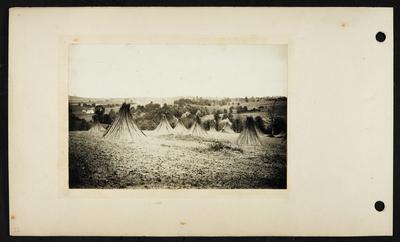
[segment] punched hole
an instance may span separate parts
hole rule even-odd
[[[378,32],[375,37],[377,38],[375,39],[379,42],[384,42],[386,38],[386,37],[385,33],[381,32]]]
[[[380,201],[376,201],[378,202],[375,202],[375,208],[378,212],[382,212],[384,210],[385,206],[384,202]]]

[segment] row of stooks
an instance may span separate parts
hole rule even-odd
[[[123,103],[120,109],[117,117],[107,130],[98,122],[89,130],[89,133],[102,136],[107,139],[114,140],[124,140],[133,141],[139,138],[147,136],[143,131],[138,128],[133,119],[133,117],[130,111],[130,104]],[[201,124],[201,119],[196,115],[196,121],[189,130],[187,129],[180,119],[173,129],[164,115],[163,114],[159,124],[153,131],[149,131],[151,135],[166,135],[170,134],[181,135],[190,135],[200,137],[207,137],[207,132]],[[257,145],[263,145],[260,137],[262,133],[256,126],[253,117],[247,117],[244,127],[237,140],[237,145],[248,145],[252,146]],[[229,133],[236,133],[232,130],[230,122],[226,122],[220,132]],[[213,128],[208,132],[218,132]]]

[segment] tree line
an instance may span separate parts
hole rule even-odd
[[[239,116],[235,118],[233,111],[233,106],[228,109],[216,109],[211,112],[206,106],[198,106],[191,101],[181,102],[183,99],[179,99],[178,102],[172,105],[165,104],[161,105],[160,104],[151,102],[145,105],[132,106],[130,110],[138,127],[142,130],[152,130],[156,128],[160,121],[162,114],[165,114],[168,120],[174,128],[179,117],[186,127],[190,127],[194,123],[196,115],[199,111],[201,117],[205,115],[213,114],[214,119],[204,121],[203,126],[208,131],[211,127],[215,127],[217,131],[222,128],[220,122],[224,119],[228,119],[232,124],[232,129],[236,132],[240,132],[244,129],[242,120]],[[106,114],[104,105],[96,105],[91,122],[89,122],[76,116],[70,108],[69,113],[69,131],[82,130],[88,130],[92,123],[98,122],[104,124],[109,125],[116,119],[117,114],[113,108]],[[286,130],[286,123],[284,119],[277,116],[276,105],[278,100],[274,100],[271,106],[266,110],[269,118],[269,123],[266,123],[261,116],[256,116],[255,119],[256,124],[260,131],[266,134],[276,134]],[[259,109],[248,110],[246,106],[243,107],[239,106],[241,108],[236,108],[238,114],[245,112],[260,111]],[[201,101],[207,100],[198,98]]]

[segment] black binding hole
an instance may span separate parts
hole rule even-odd
[[[375,209],[379,212],[383,211],[385,207],[385,206],[384,202],[380,201],[376,201],[378,202],[375,202]]]
[[[382,32],[378,32],[375,37],[377,38],[375,39],[379,42],[384,42],[386,38],[386,35]]]

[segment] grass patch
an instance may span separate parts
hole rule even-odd
[[[284,154],[277,153],[271,152],[267,151],[269,152],[265,152],[265,153],[262,157],[263,160],[269,163],[276,164],[285,164],[286,166],[286,155]]]
[[[270,167],[272,175],[271,177],[267,178],[264,179],[263,183],[266,184],[271,187],[284,188],[288,187],[287,186],[287,158],[286,153],[284,153],[280,152],[279,148],[283,148],[280,146],[274,146],[274,149],[270,150],[268,150],[263,154],[262,154],[260,158],[261,158],[266,166]]]
[[[214,141],[210,143],[208,149],[210,151],[218,151],[229,150],[231,151],[243,153],[243,150],[241,148],[235,147],[229,144],[225,144],[219,141]]]

